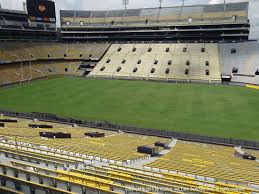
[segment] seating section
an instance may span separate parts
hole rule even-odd
[[[96,185],[97,186],[93,186],[89,184],[83,184],[83,180],[81,183],[76,181],[65,180],[59,177],[58,176],[58,172],[50,170],[48,172],[46,169],[45,173],[38,172],[38,169],[35,168],[33,170],[25,168],[33,168],[33,167],[29,165],[24,168],[18,168],[14,166],[10,165],[0,164],[0,175],[2,182],[1,182],[4,186],[13,190],[17,190],[23,193],[46,193],[69,194],[82,193],[85,191],[92,193],[115,193],[111,189]],[[98,184],[98,181],[93,182]]]
[[[162,169],[167,170],[174,173],[180,172],[186,174],[194,175],[198,175],[202,177],[208,177],[213,178],[217,180],[224,180],[244,182],[248,184],[259,184],[259,175],[258,162],[254,161],[245,160],[234,156],[234,149],[230,147],[226,147],[220,146],[185,142],[179,140],[173,150],[166,155],[149,164],[145,165],[154,169]]]
[[[77,75],[77,71],[80,66],[81,62],[82,61],[70,60],[69,61],[63,60],[53,61],[49,60],[51,61],[40,61],[24,62],[21,64],[6,64],[0,65],[0,85],[8,84],[13,83],[32,80],[33,79],[49,76],[58,75]]]
[[[237,43],[219,44],[220,52],[220,57],[222,68],[222,74],[225,75],[229,75],[232,77],[231,80],[232,82],[245,83],[255,84],[259,85],[259,75],[256,75],[256,73],[257,69],[259,74],[259,56],[258,52],[259,48],[259,44],[256,42],[246,42],[244,43]],[[235,69],[238,71],[233,71]]]
[[[229,3],[224,6],[224,4],[216,4],[188,6],[180,7],[182,6],[174,7],[151,8],[141,9],[115,10],[101,11],[83,11],[61,10],[61,21],[62,27],[79,26],[116,26],[145,26],[166,24],[166,25],[170,24],[189,25],[191,22],[196,24],[227,23],[247,22],[248,16],[248,2],[240,2],[238,3]]]
[[[121,162],[127,162],[138,161],[144,158],[148,157],[148,155],[139,153],[137,151],[137,147],[143,145],[147,145],[154,144],[155,142],[163,140],[163,138],[150,137],[148,138],[141,136],[126,134],[120,134],[116,132],[104,131],[107,137],[103,138],[86,138],[85,135],[86,132],[95,131],[101,131],[96,129],[80,128],[72,128],[68,126],[60,125],[55,125],[54,129],[32,129],[28,127],[29,122],[24,121],[20,121],[17,123],[6,123],[6,128],[0,128],[0,134],[8,137],[6,142],[10,144],[15,139],[20,142],[21,146],[23,143],[35,145],[41,145],[41,149],[42,148],[46,147],[50,149],[58,149],[64,152],[69,152],[74,153],[80,155],[85,155],[86,158],[102,160],[109,160]],[[71,133],[73,138],[65,140],[62,139],[42,139],[38,134],[42,131],[60,132]],[[26,153],[22,150],[18,153],[24,154]],[[25,150],[30,147],[25,146]],[[13,152],[16,150],[9,150]],[[14,138],[13,136],[19,136]],[[118,145],[120,148],[118,151]],[[32,153],[29,155],[33,155]]]
[[[57,59],[76,59],[80,60],[91,59],[99,60],[104,54],[110,45],[108,44],[94,43],[96,44],[76,43],[67,44],[63,43],[37,43],[33,42],[29,43],[28,42],[24,43],[14,42],[16,43],[1,43],[0,54],[0,63],[8,63],[24,61],[44,60]]]
[[[212,193],[218,194],[237,193],[258,193],[259,187],[256,162],[252,161],[246,161],[242,159],[234,158],[233,153],[234,149],[227,147],[177,141],[175,146],[171,150],[167,150],[164,156],[157,156],[153,158],[148,155],[137,153],[136,147],[140,145],[150,145],[158,141],[168,141],[168,139],[109,131],[79,127],[74,127],[63,124],[45,122],[36,120],[16,119],[18,123],[11,123],[5,122],[5,127],[0,128],[0,157],[1,161],[0,166],[0,192],[17,194],[22,193],[112,193],[116,194],[137,193],[143,194],[164,193],[173,193],[177,194],[190,193],[201,193],[205,194]],[[50,139],[38,137],[40,131],[46,131],[71,133],[71,139]],[[105,137],[93,138],[85,137],[85,133],[92,131],[105,132]],[[28,124],[52,125],[54,127],[50,129],[29,128]],[[258,154],[258,151],[250,150],[249,153]],[[8,117],[0,116],[1,119],[11,119]],[[150,164],[147,163],[151,161],[155,161]]]
[[[120,78],[154,80],[176,80],[193,81],[216,82],[220,82],[221,80],[219,57],[217,44],[121,44],[113,44],[102,59],[90,74],[90,76],[99,77]]]
[[[198,192],[201,193],[228,193],[220,190],[224,187],[226,189],[242,189],[243,193],[249,193],[254,190],[249,188],[219,183],[211,183],[204,181],[200,181],[189,177],[173,175],[168,175],[164,173],[156,173],[149,171],[141,170],[118,165],[90,166],[82,170],[73,169],[69,170],[54,170],[44,167],[44,168],[34,165],[19,162],[11,161],[11,165],[4,165],[0,164],[0,169],[7,174],[11,174],[15,172],[19,178],[25,173],[29,175],[26,176],[33,178],[31,182],[37,184],[41,181],[51,187],[54,185],[50,183],[55,180],[58,184],[55,185],[60,189],[65,190],[69,188],[67,184],[69,183],[70,188],[69,190],[76,193],[82,193],[82,188],[79,187],[84,184],[88,192],[95,189],[107,193],[127,193],[130,189],[132,193],[142,193],[151,194],[156,188],[160,188],[163,192],[170,193],[180,194],[182,189],[191,190],[208,190],[205,192]]]
[[[1,43],[0,54],[0,85],[5,84],[9,84],[11,83],[25,81],[37,78],[55,75],[81,75],[83,74],[77,71],[80,65],[83,61],[96,61],[100,60],[111,44],[102,44],[97,43],[93,44],[77,43],[72,43],[68,44],[62,43],[53,43],[19,42],[12,43],[11,41],[7,43]]]

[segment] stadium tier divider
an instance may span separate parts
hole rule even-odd
[[[214,144],[228,146],[241,146],[244,148],[259,150],[259,142],[253,141],[243,140],[230,138],[216,137],[207,136],[201,135],[178,132],[171,130],[163,130],[155,129],[139,128],[131,126],[125,126],[114,124],[109,123],[106,121],[100,122],[96,122],[81,120],[70,118],[66,118],[60,117],[54,114],[43,113],[33,112],[29,113],[15,112],[4,110],[0,110],[0,114],[6,116],[27,119],[36,119],[40,121],[44,121],[71,125],[75,124],[79,126],[87,127],[92,128],[96,128],[113,131],[122,131],[128,133],[139,134],[149,136],[154,136],[166,138],[173,138],[181,140],[192,141],[201,143]]]

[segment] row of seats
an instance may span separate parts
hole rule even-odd
[[[25,166],[25,168],[20,168],[13,166],[15,163],[12,165],[4,164],[0,164],[0,169],[1,185],[6,188],[19,191],[23,193],[35,194],[38,193],[52,193],[61,194],[68,193],[66,194],[85,193],[109,193],[114,194],[119,192],[113,192],[112,188],[108,188],[101,185],[102,181],[94,180],[94,178],[88,178],[85,182],[81,181],[71,180],[66,180],[60,176],[61,171],[45,170],[45,172],[40,172],[44,170],[30,165]]]
[[[87,59],[92,59],[99,60],[104,54],[110,45],[108,44],[102,44],[96,43],[94,44],[88,43],[41,43],[23,42],[19,43],[18,41],[14,43],[1,43],[0,54],[0,63],[7,63],[25,61],[43,60],[58,59],[78,59],[82,60]]]
[[[24,62],[20,64],[14,63],[16,64],[4,64],[0,65],[0,85],[8,84],[18,82],[25,81],[48,76],[59,75],[77,75],[81,63],[80,61],[72,60],[60,60],[56,61],[40,61]]]
[[[250,193],[256,191],[251,188],[227,184],[196,180],[192,178],[184,176],[161,173],[138,169],[130,168],[123,166],[116,165],[104,166],[91,165],[81,170],[75,169],[61,170],[57,170],[46,167],[41,167],[37,165],[16,161],[10,161],[11,164],[0,164],[0,176],[2,176],[5,181],[2,182],[3,186],[9,189],[16,190],[29,193],[33,193],[33,190],[25,190],[28,188],[24,185],[25,181],[30,181],[32,185],[34,184],[44,186],[36,188],[44,190],[45,186],[47,186],[51,189],[56,189],[56,191],[67,191],[63,193],[97,193],[95,192],[104,193],[143,193],[147,194],[162,193],[167,193],[182,194],[186,192],[192,192],[206,194],[211,193],[224,194],[231,193],[233,194],[242,192],[243,193]]]
[[[247,21],[248,15],[248,5],[247,1],[242,3],[232,3],[224,5],[225,4],[191,6],[177,7],[156,8],[140,9],[119,10],[99,11],[76,11],[62,10],[61,13],[62,25],[63,27],[71,25],[76,26],[93,25],[126,25],[128,26],[133,25],[137,25],[166,23],[189,24],[190,22],[197,23],[201,24],[214,23],[220,22],[221,24],[225,22]]]
[[[177,143],[173,150],[164,156],[151,163],[145,166],[150,167],[153,169],[163,169],[175,173],[179,172],[194,175],[213,178],[217,180],[227,180],[235,182],[240,182],[242,183],[259,185],[259,174],[258,163],[254,161],[245,160],[234,156],[234,149],[230,147],[203,144],[186,142],[181,141],[177,141]]]
[[[187,80],[185,81],[196,80],[210,82],[220,82],[221,78],[218,51],[218,44],[126,44],[122,45],[118,44],[113,44],[102,59],[90,74],[90,76],[98,77],[123,78],[155,79],[170,80]]]
[[[178,174],[174,174],[166,172],[153,171],[149,169],[142,169],[126,166],[115,164],[110,164],[109,166],[105,165],[101,167],[93,167],[93,169],[88,169],[85,171],[92,171],[100,173],[104,173],[115,174],[123,176],[127,175],[131,177],[131,180],[145,179],[148,182],[154,182],[162,187],[166,185],[170,185],[166,188],[174,187],[175,188],[179,187],[181,188],[185,188],[189,189],[193,189],[199,193],[229,193],[227,192],[233,193],[237,192],[238,194],[242,189],[242,193],[251,193],[252,191],[256,191],[256,189],[252,189],[248,187],[244,186],[239,186],[229,183],[226,184],[222,182],[218,182],[214,180],[203,180],[188,176]],[[240,191],[237,190],[240,189]],[[77,171],[79,170],[74,170]]]

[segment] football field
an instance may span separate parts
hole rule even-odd
[[[230,86],[219,86],[200,84],[178,84],[136,81],[106,80],[74,78],[52,78],[54,79],[41,80],[20,86],[13,86],[9,88],[0,88],[0,109],[24,112],[43,112],[56,114],[62,116],[93,121],[107,121],[111,123],[140,127],[172,130],[196,134],[243,139],[259,141],[259,90]]]

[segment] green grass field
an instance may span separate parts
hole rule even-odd
[[[30,84],[8,88],[0,88],[0,108],[10,110],[24,112],[45,112],[74,118],[99,121],[106,121],[119,124],[150,128],[167,129],[204,135],[236,138],[252,140],[259,140],[259,90],[238,87],[222,86],[160,83],[137,81],[101,80],[73,78],[57,78],[47,80],[35,81]]]

